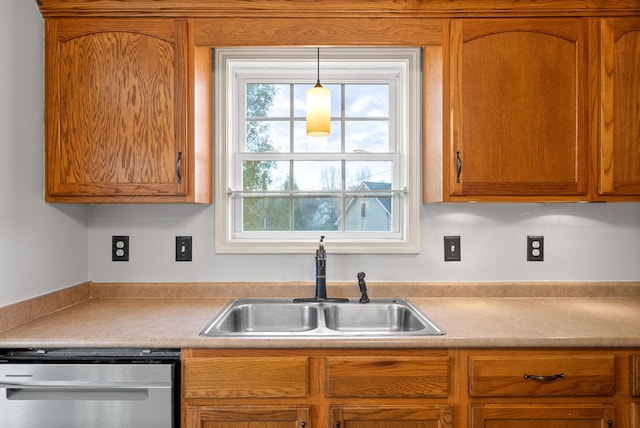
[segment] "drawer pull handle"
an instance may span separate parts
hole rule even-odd
[[[550,382],[554,381],[558,379],[562,379],[566,376],[562,373],[558,374],[547,376],[532,375],[526,374],[524,375],[524,379],[531,379],[536,381],[545,382]]]

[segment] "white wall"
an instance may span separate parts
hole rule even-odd
[[[1,0],[0,5],[0,52],[3,57],[0,63],[0,306],[86,281],[88,277],[87,236],[87,206],[46,205],[43,200],[43,32],[42,19],[34,0]]]
[[[509,281],[564,280],[594,281],[599,280],[640,280],[640,203],[601,204],[429,204],[422,207],[422,250],[419,255],[403,256],[382,256],[332,255],[330,240],[326,244],[328,255],[328,281],[355,280],[357,271],[366,271],[369,281]],[[90,206],[89,226],[89,277],[97,281],[312,281],[314,277],[314,255],[215,255],[214,250],[213,206],[101,206]],[[111,262],[111,235],[130,235],[130,262]],[[193,235],[193,262],[174,262],[175,235]],[[443,235],[461,235],[462,262],[443,262]],[[544,235],[545,253],[543,262],[526,262],[526,235]]]

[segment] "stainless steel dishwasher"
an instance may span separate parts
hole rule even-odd
[[[179,372],[180,354],[178,350],[164,349],[99,349],[0,350],[0,427],[20,428],[178,428],[180,416],[179,405]]]

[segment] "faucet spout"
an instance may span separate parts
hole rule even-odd
[[[325,236],[321,236],[318,250],[316,250],[316,278],[315,299],[320,300],[327,300],[326,287],[326,252],[323,241]]]
[[[345,298],[327,298],[326,281],[326,264],[327,260],[326,251],[324,245],[324,236],[321,236],[318,248],[316,251],[315,261],[316,267],[316,279],[315,296],[311,298],[295,298],[293,302],[347,302],[350,300]]]
[[[365,273],[360,271],[357,275],[359,288],[361,293],[361,297],[359,301],[361,303],[369,303],[370,301],[369,296],[368,298],[366,283],[364,279],[365,277]]]

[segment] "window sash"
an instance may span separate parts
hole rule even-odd
[[[246,83],[264,83],[309,84],[309,78],[300,79],[300,70],[295,67],[283,73],[273,61],[249,50],[236,49],[229,56],[246,62],[238,68],[224,66],[225,55],[216,55],[216,74],[226,79],[216,79],[215,92],[222,92],[224,96],[216,98],[216,111],[234,109],[214,128],[217,148],[223,146],[215,158],[222,157],[225,161],[216,165],[216,205],[221,208],[216,210],[216,252],[297,252],[316,241],[319,232],[340,242],[338,252],[369,252],[368,247],[377,252],[415,253],[419,247],[419,238],[415,234],[419,229],[419,181],[411,177],[418,172],[411,160],[416,158],[415,148],[411,154],[406,139],[420,137],[419,125],[407,126],[411,108],[419,107],[414,96],[406,92],[414,92],[421,80],[414,78],[408,90],[398,85],[398,68],[396,64],[376,68],[383,70],[383,77],[373,74],[362,80],[363,69],[352,69],[355,52],[366,58],[367,49],[349,49],[341,48],[330,54],[331,60],[324,61],[321,57],[321,80],[323,84],[359,84],[382,83],[389,84],[389,117],[348,117],[343,113],[334,119],[343,125],[350,120],[389,120],[389,152],[348,153],[344,151],[345,137],[340,138],[341,152],[244,152],[246,120],[302,122],[305,118],[293,116],[293,107],[289,117],[245,117]],[[390,194],[392,219],[391,231],[345,231],[344,218],[338,231],[243,231],[242,198],[263,197],[267,198],[284,197],[293,200],[304,197],[340,198],[342,214],[350,200],[357,201]],[[242,189],[243,161],[341,161],[389,161],[393,166],[391,189],[365,192],[342,188],[336,191],[248,191]],[[301,64],[301,51],[312,53],[310,49],[295,48],[282,50],[293,63]],[[315,81],[315,55],[310,55],[306,67],[312,66]],[[338,68],[339,80],[322,66]],[[405,66],[402,78],[406,80],[409,72]],[[420,69],[414,59],[413,70]],[[340,66],[337,58],[348,64]],[[419,113],[412,120],[419,122]],[[221,188],[220,177],[226,184]],[[407,51],[398,55],[407,57]],[[411,98],[408,104],[401,100]],[[220,221],[221,214],[225,218],[224,222]],[[367,216],[371,208],[367,204]],[[359,204],[355,210],[360,213]],[[222,195],[220,189],[226,190]]]

